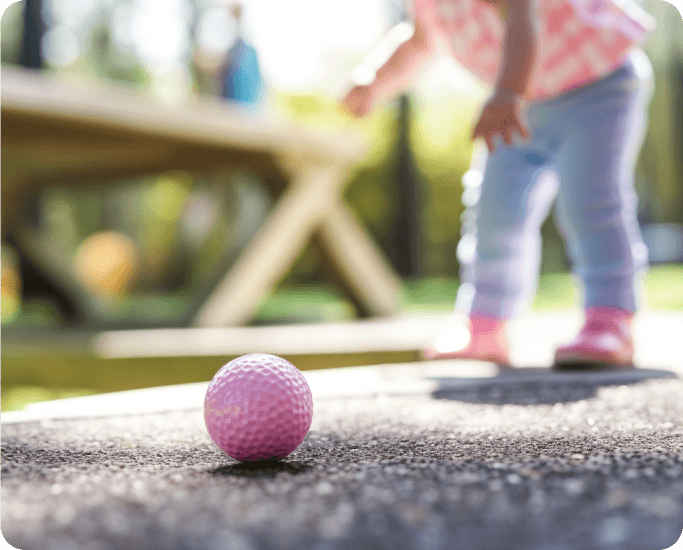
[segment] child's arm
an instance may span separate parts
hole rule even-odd
[[[523,97],[527,92],[530,84],[536,45],[533,15],[533,0],[507,0],[507,6],[508,18],[506,22],[506,29],[502,54],[502,69],[498,79],[497,90],[512,92]]]
[[[501,135],[507,144],[512,144],[512,131],[517,131],[525,140],[530,134],[520,119],[521,102],[530,84],[536,48],[535,29],[533,18],[533,0],[506,0],[500,4],[507,13],[506,30],[503,45],[501,69],[495,92],[484,108],[480,119],[473,133],[473,138],[484,137],[490,152],[494,150],[493,140],[497,134]]]
[[[363,82],[351,89],[342,103],[343,107],[356,116],[362,116],[368,113],[376,102],[394,98],[411,87],[431,64],[442,50],[443,44],[434,30],[418,16],[415,22],[414,30],[409,39],[405,40],[396,48],[395,44],[401,40],[400,34],[405,31],[406,23],[401,24],[393,29],[367,57],[360,66],[369,73],[367,82]],[[383,51],[397,48],[383,64]]]

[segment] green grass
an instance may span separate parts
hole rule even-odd
[[[453,309],[459,285],[458,279],[423,279],[406,283],[405,292],[407,308],[414,311],[437,312],[447,312]],[[535,311],[574,308],[578,303],[579,295],[570,275],[566,274],[550,274],[541,278],[532,308]]]
[[[536,295],[533,303],[532,310],[537,311],[567,309],[575,307],[579,305],[580,297],[571,275],[563,273],[557,274],[547,274],[540,278]]]
[[[318,284],[298,287],[290,287],[278,289],[265,298],[254,317],[254,324],[293,323],[300,322],[304,323],[346,320],[352,320],[355,316],[355,308],[333,285]]]
[[[658,310],[683,311],[683,265],[653,266],[645,279],[645,299],[650,309]],[[408,308],[417,311],[450,311],[453,307],[459,284],[458,279],[433,278],[407,282],[405,286],[405,292]],[[540,279],[532,310],[537,311],[558,310],[580,307],[580,293],[570,273],[555,273],[543,275]]]
[[[654,310],[683,311],[683,265],[653,266],[645,278],[644,298],[648,308]],[[580,297],[571,275],[564,273],[560,274],[549,274],[542,277],[540,281],[538,290],[533,306],[534,310],[564,309],[574,307],[580,307]]]
[[[438,278],[427,278],[418,280],[406,281],[404,289],[404,298],[407,310],[422,311],[449,311],[453,309],[459,285],[458,279]]]
[[[677,264],[675,265],[664,266],[651,269],[646,282],[649,305],[650,309],[669,310],[683,310],[683,264]]]
[[[257,324],[304,322],[342,321],[355,318],[353,306],[333,287],[328,284],[280,289],[266,299],[256,315]],[[405,281],[403,298],[407,311],[424,312],[447,312],[453,309],[459,285],[458,279],[441,277]],[[645,285],[646,302],[652,310],[683,310],[683,265],[652,266],[646,278]],[[532,307],[533,311],[559,310],[580,307],[580,293],[570,273],[554,273],[541,276]]]

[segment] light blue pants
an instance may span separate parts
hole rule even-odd
[[[574,274],[583,285],[583,306],[588,307],[613,307],[635,312],[640,302],[640,282],[647,267],[648,260],[637,219],[637,197],[634,187],[634,173],[647,125],[647,112],[654,88],[652,65],[641,50],[634,50],[622,67],[599,81],[550,100],[530,103],[525,107],[524,116],[531,134],[528,142],[519,138],[509,147],[498,137],[494,153],[479,159],[484,174],[480,186],[475,181],[465,193],[470,205],[463,218],[465,228],[461,245],[470,246],[472,254],[460,254],[462,283],[455,309],[500,318],[514,317],[528,311],[537,288],[541,250],[540,229],[554,203],[556,221],[563,237]]]

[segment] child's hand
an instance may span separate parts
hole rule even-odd
[[[494,153],[494,137],[500,134],[509,146],[512,142],[512,132],[517,131],[523,139],[529,138],[529,132],[520,119],[521,100],[517,94],[501,91],[497,91],[489,100],[483,109],[482,114],[472,136],[473,140],[480,136],[485,139],[489,152]]]
[[[372,90],[370,85],[357,85],[350,90],[342,102],[342,108],[351,114],[356,117],[362,117],[369,113],[373,106],[374,100]]]

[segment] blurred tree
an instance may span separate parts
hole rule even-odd
[[[124,53],[117,47],[112,38],[112,27],[111,16],[110,12],[104,12],[98,21],[92,26],[92,30],[87,38],[88,45],[87,56],[81,56],[72,69],[79,72],[91,72],[102,79],[130,83],[143,87],[149,85],[151,81],[149,72],[141,62],[133,57]]]
[[[683,21],[679,12],[674,6],[663,0],[646,0],[643,7],[658,19],[658,28],[650,37],[645,45],[645,49],[653,65],[655,73],[655,90],[649,113],[649,124],[646,138],[638,167],[642,188],[642,181],[657,193],[657,203],[661,205],[661,218],[657,222],[683,223],[683,156],[681,152],[683,137],[683,107],[683,84],[681,80],[683,61]],[[641,193],[648,190],[640,188]]]
[[[1,33],[0,58],[2,63],[10,63],[14,64],[18,63],[20,54],[23,37],[24,20],[24,6],[23,2],[15,2],[8,6],[1,18]]]
[[[683,54],[675,63],[673,80],[675,89],[678,91],[675,103],[674,120],[678,120],[679,124],[675,125],[675,141],[674,158],[679,158],[679,174],[683,181]],[[683,223],[683,216],[678,219]],[[683,196],[683,192],[679,196]]]
[[[220,62],[219,56],[215,55],[209,55],[201,49],[198,43],[198,28],[202,11],[197,1],[191,1],[190,6],[192,11],[189,26],[189,36],[192,47],[192,53],[189,63],[192,80],[192,87],[195,92],[200,94],[214,96],[218,94],[218,84],[216,76],[216,72]]]

